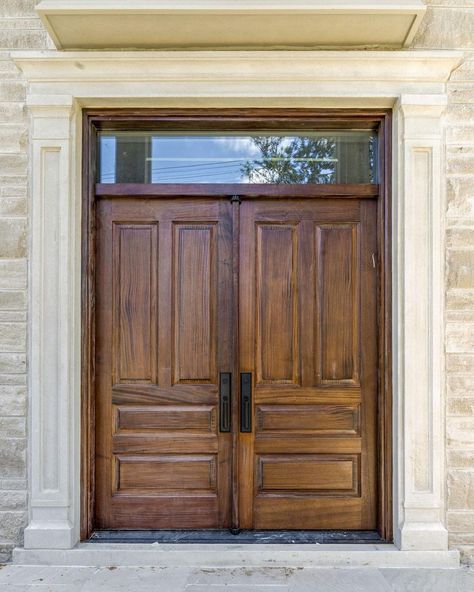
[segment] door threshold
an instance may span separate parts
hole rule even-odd
[[[87,542],[96,543],[129,543],[148,544],[152,543],[171,544],[175,543],[244,544],[384,544],[385,542],[376,531],[322,531],[288,530],[242,530],[236,534],[224,528],[224,530],[103,530],[95,531]]]
[[[100,567],[120,566],[129,567],[191,568],[208,569],[235,568],[280,568],[291,569],[329,567],[454,568],[460,567],[459,550],[432,551],[400,550],[392,544],[285,544],[190,544],[186,543],[174,544],[162,544],[157,542],[145,544],[125,543],[116,543],[101,544],[81,542],[71,549],[53,549],[49,548],[31,549],[16,548],[13,552],[13,563],[19,565],[95,566]]]

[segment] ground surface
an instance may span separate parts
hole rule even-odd
[[[144,567],[104,567],[100,568],[86,567],[52,567],[7,565],[0,568],[0,592],[224,592],[327,592],[474,592],[474,570],[465,569],[385,569],[363,568],[322,568],[286,569],[277,568],[207,569]]]

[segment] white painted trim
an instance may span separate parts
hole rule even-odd
[[[393,145],[394,161],[393,293],[394,299],[394,519],[396,544],[404,551],[447,551],[447,534],[444,522],[444,459],[443,270],[442,242],[443,188],[445,184],[443,111],[446,105],[446,82],[452,69],[461,61],[460,52],[363,52],[285,52],[281,55],[269,52],[127,53],[87,53],[59,54],[52,52],[18,54],[15,60],[29,80],[28,103],[32,118],[32,244],[30,381],[32,396],[30,446],[32,452],[30,522],[25,534],[26,548],[68,548],[77,542],[79,525],[80,335],[80,213],[79,156],[81,147],[79,106],[246,106],[379,107],[394,106],[395,132]],[[46,168],[37,155],[49,150],[59,155]],[[40,446],[52,451],[56,445],[66,454],[45,459]],[[41,422],[41,410],[47,406],[56,421]],[[49,297],[44,285],[53,279],[58,290]],[[46,487],[52,475],[58,478],[58,486]],[[48,349],[48,360],[39,354],[44,344]],[[417,359],[416,373],[411,366]]]

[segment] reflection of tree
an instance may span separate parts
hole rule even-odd
[[[261,154],[261,158],[247,161],[242,167],[242,174],[248,177],[250,183],[277,183],[284,184],[335,183],[336,161],[336,143],[335,138],[327,137],[316,138],[302,137],[256,137],[251,139]]]

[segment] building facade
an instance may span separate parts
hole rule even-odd
[[[458,550],[464,562],[474,558],[474,3],[469,0],[425,0],[426,10],[414,37],[403,50],[371,44],[365,47],[304,48],[303,53],[289,49],[247,53],[240,48],[221,53],[186,50],[182,65],[179,52],[119,53],[60,50],[38,17],[34,0],[4,0],[0,7],[0,560],[9,560],[13,547],[67,549],[78,542],[84,508],[80,500],[81,432],[81,302],[81,190],[82,110],[168,108],[364,109],[393,110],[392,154],[386,158],[393,169],[393,307],[391,313],[393,337],[393,440],[389,448],[393,457],[393,538],[401,550],[437,551]]]

